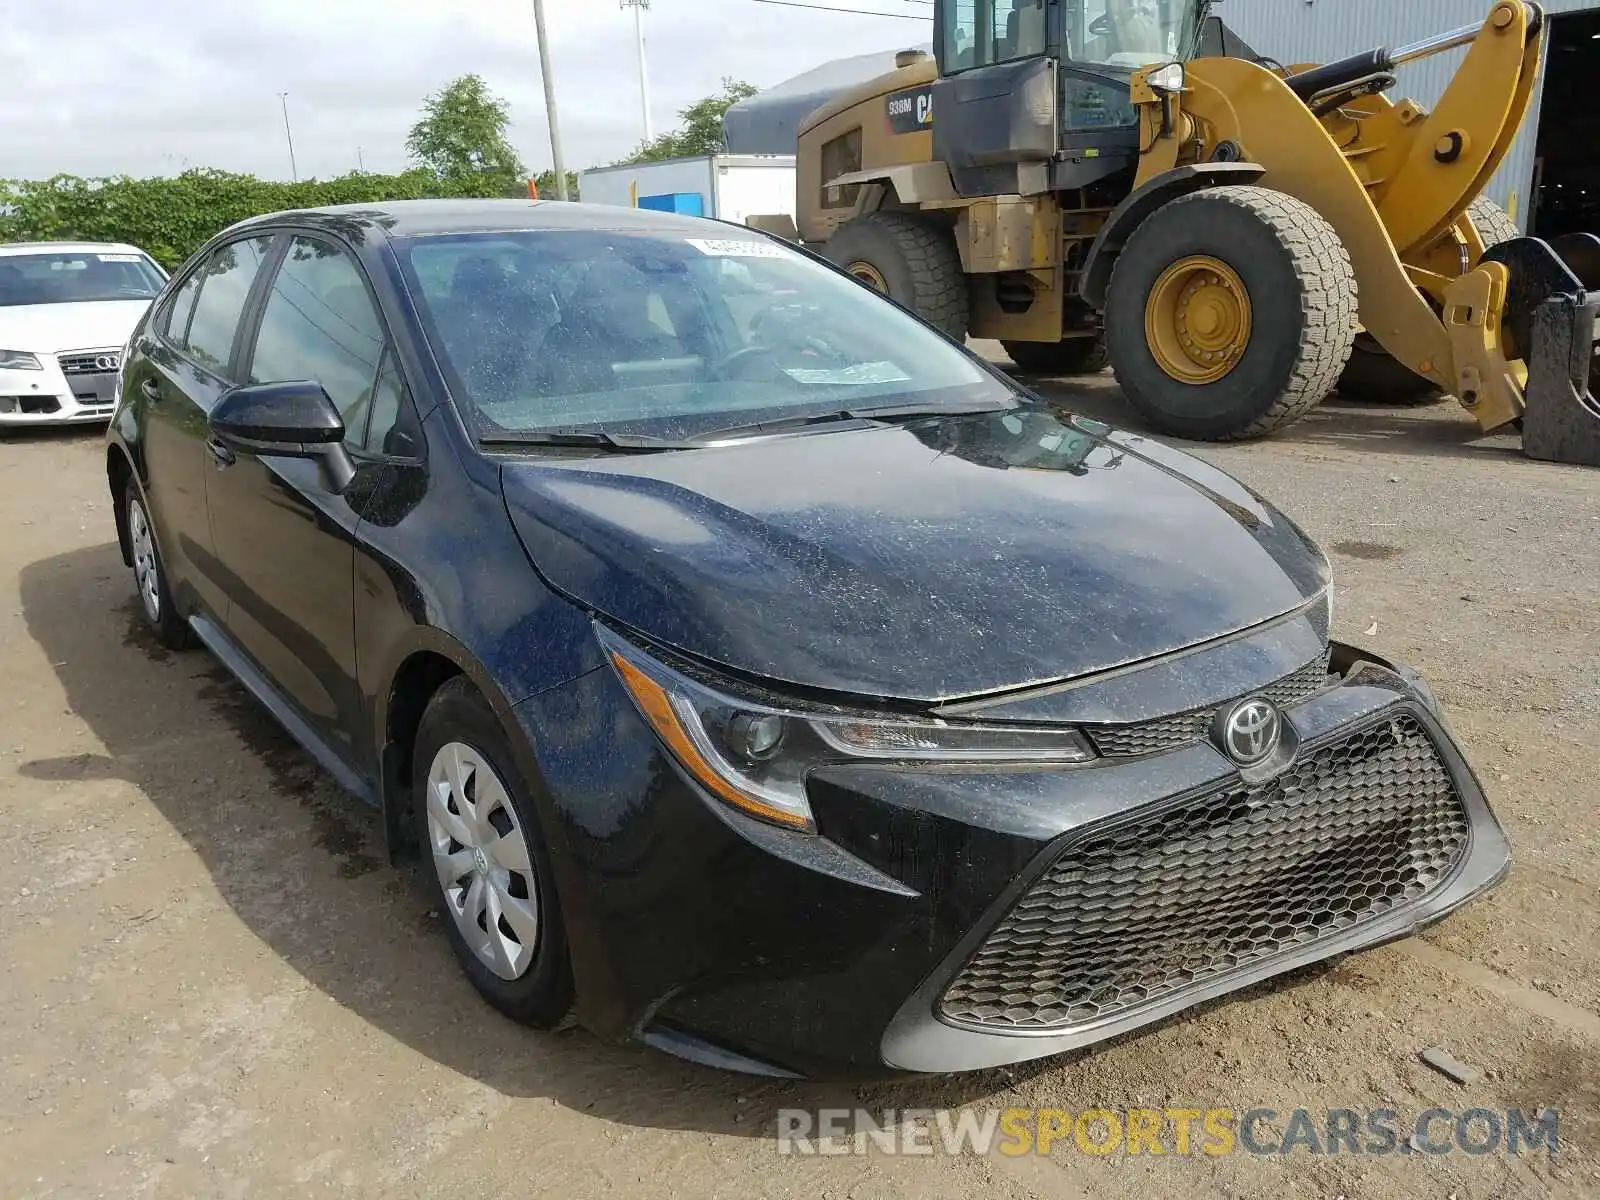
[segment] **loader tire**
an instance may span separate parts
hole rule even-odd
[[[1048,376],[1083,376],[1103,372],[1111,363],[1104,337],[1081,337],[1053,343],[1004,341],[1002,345],[1018,369],[1025,373]]]
[[[919,216],[897,212],[875,212],[855,219],[838,229],[827,242],[827,257],[858,280],[887,295],[957,341],[964,341],[969,327],[968,289],[954,238],[949,228]]]
[[[1511,217],[1498,203],[1486,196],[1479,196],[1469,207],[1467,211],[1483,240],[1487,249],[1522,236],[1521,231]]]
[[[1416,406],[1437,402],[1443,391],[1431,380],[1414,372],[1389,354],[1378,341],[1363,331],[1357,336],[1350,359],[1339,380],[1338,389],[1341,398],[1359,403]]]
[[[1431,380],[1414,372],[1392,357],[1374,338],[1363,332],[1357,338],[1350,361],[1340,380],[1338,389],[1342,398],[1356,402],[1398,405],[1421,405],[1435,402],[1443,396],[1443,390]],[[1469,207],[1468,213],[1488,248],[1522,236],[1513,219],[1492,199],[1480,195]]]
[[[1168,202],[1140,225],[1118,256],[1109,288],[1106,321],[1111,358],[1128,401],[1162,434],[1219,442],[1262,436],[1298,421],[1332,391],[1348,360],[1358,327],[1357,284],[1348,253],[1332,226],[1311,206],[1286,194],[1259,187],[1208,188]]]

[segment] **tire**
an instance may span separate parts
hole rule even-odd
[[[140,608],[146,624],[164,647],[176,651],[187,650],[196,644],[196,637],[186,618],[179,613],[172,597],[165,568],[144,494],[137,480],[130,477],[123,484],[120,500]]]
[[[1523,236],[1515,222],[1499,204],[1486,196],[1479,196],[1468,208],[1467,213],[1484,241],[1486,249]]]
[[[1109,350],[1103,337],[1084,337],[1068,339],[1056,343],[1036,342],[1001,342],[1007,353],[1020,371],[1036,375],[1076,376],[1096,374],[1104,371],[1110,364]]]
[[[855,219],[840,228],[827,242],[827,255],[830,260],[865,283],[886,294],[956,340],[965,340],[969,326],[968,287],[951,230],[920,216],[897,212],[876,212]]]
[[[1167,435],[1220,442],[1262,436],[1298,421],[1332,391],[1349,358],[1358,327],[1356,278],[1347,252],[1334,229],[1317,211],[1295,197],[1258,187],[1209,188],[1168,202],[1137,228],[1118,257],[1110,284],[1106,321],[1111,359],[1128,400],[1154,428]],[[1218,351],[1224,361],[1201,369],[1226,370],[1221,376],[1189,383],[1163,367],[1146,334],[1146,312],[1159,288],[1193,258],[1220,264],[1249,301],[1241,307],[1249,323],[1239,351]]]
[[[1357,336],[1350,359],[1339,380],[1338,389],[1341,398],[1355,402],[1404,406],[1429,404],[1437,401],[1444,393],[1433,381],[1412,371],[1389,354],[1376,340],[1363,331]]]
[[[442,911],[441,923],[468,980],[493,1007],[519,1023],[546,1030],[558,1026],[572,1007],[573,987],[566,936],[548,853],[537,814],[500,723],[480,693],[462,676],[442,684],[423,714],[413,755],[412,776],[423,873]],[[444,878],[459,866],[461,874],[448,886]],[[497,909],[500,915],[491,934],[489,919]],[[488,899],[488,908],[474,902],[475,896]]]
[[[1374,338],[1363,332],[1357,337],[1351,359],[1340,379],[1339,390],[1342,398],[1356,402],[1398,405],[1417,405],[1433,403],[1442,397],[1444,391],[1431,380],[1412,371],[1393,358]],[[1480,195],[1469,207],[1468,214],[1489,248],[1522,235],[1509,215],[1492,199]]]

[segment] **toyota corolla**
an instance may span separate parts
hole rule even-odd
[[[490,1005],[538,1028],[566,1019],[729,1069],[789,1075],[858,1067],[947,1072],[1031,1059],[1098,1042],[1295,967],[1411,934],[1491,886],[1508,868],[1506,841],[1430,690],[1406,668],[1330,639],[1329,563],[1284,513],[1222,473],[1156,442],[1050,409],[962,347],[809,254],[740,228],[635,210],[507,201],[421,202],[265,216],[222,233],[176,275],[135,333],[106,457],[119,537],[149,624],[173,647],[203,642],[345,787],[380,810],[393,853],[419,857],[457,959]]]

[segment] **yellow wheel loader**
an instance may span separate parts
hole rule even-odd
[[[892,72],[837,96],[803,121],[799,133],[797,233],[855,276],[912,308],[953,336],[999,339],[1022,369],[1053,374],[1101,369],[1108,354],[1129,401],[1162,433],[1216,441],[1263,435],[1297,420],[1337,387],[1410,395],[1450,392],[1489,430],[1518,424],[1534,457],[1600,465],[1600,407],[1589,390],[1600,290],[1600,239],[1587,234],[1547,242],[1525,237],[1482,193],[1527,116],[1548,26],[1541,8],[1525,0],[1497,0],[1482,25],[1325,65],[1283,65],[1256,56],[1208,14],[1209,0],[936,0],[934,56],[904,51]],[[1450,88],[1433,110],[1389,95],[1401,64],[1464,47],[1469,50]]]

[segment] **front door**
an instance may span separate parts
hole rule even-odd
[[[229,587],[228,633],[332,746],[362,772],[370,772],[370,747],[356,740],[364,712],[356,676],[353,605],[354,537],[361,516],[354,505],[365,491],[361,478],[342,493],[331,492],[316,461],[237,453],[218,456],[208,479],[212,532]],[[344,417],[347,442],[360,464],[370,408],[386,404],[386,392],[398,386],[388,365],[384,327],[362,270],[345,249],[319,236],[294,234],[263,298],[258,329],[244,356],[249,383],[315,380],[323,386]]]
[[[1042,185],[1025,188],[1018,169],[1027,164],[1048,164],[1057,153],[1056,70],[1051,8],[1045,0],[939,0],[936,11],[936,50],[941,76],[933,85],[933,138],[935,159],[949,164],[958,191],[965,195],[990,195],[1043,190]],[[1035,170],[1038,184],[1046,183],[1048,177]]]
[[[236,341],[247,302],[273,239],[268,236],[243,239],[218,247],[196,266],[146,332],[123,384],[127,402],[141,407],[143,477],[147,483],[147,499],[175,603],[180,612],[204,611],[220,622],[228,605],[218,577],[207,507],[207,458],[204,450],[209,412],[235,379]]]

